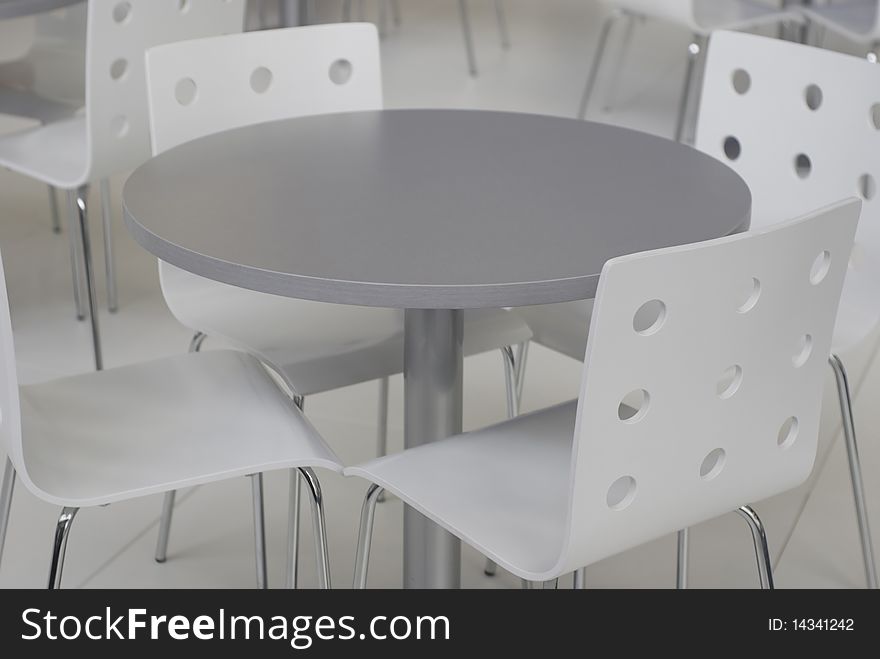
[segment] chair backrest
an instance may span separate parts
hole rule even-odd
[[[314,114],[382,109],[381,70],[377,31],[371,23],[346,23],[262,31],[169,44],[151,49],[147,56],[147,82],[154,154],[199,137],[247,125]]]
[[[88,133],[89,163],[86,181],[129,170],[146,160],[151,155],[145,81],[145,51],[155,45],[200,37],[238,32],[243,28],[244,0],[88,0],[86,64],[86,98]]]
[[[795,487],[808,477],[816,455],[822,395],[834,321],[860,211],[860,201],[851,198],[796,220],[709,242],[620,257],[607,262],[602,272],[590,327],[573,447],[569,536],[558,566],[567,571]]]
[[[316,114],[381,109],[383,104],[378,34],[374,24],[345,23],[262,31],[169,44],[150,49],[147,55],[147,82],[153,153],[157,154],[184,142],[225,130],[268,121]],[[206,330],[193,310],[192,291],[204,290],[206,282],[200,277],[160,261],[159,268],[162,291],[169,309],[181,323],[195,330]],[[226,285],[211,281],[214,291]],[[254,296],[267,294],[249,291]]]
[[[846,330],[854,341],[868,334],[880,319],[880,219],[880,201],[877,197],[877,187],[880,182],[880,67],[856,57],[769,38],[730,32],[715,32],[709,46],[696,140],[696,147],[728,164],[744,178],[753,194],[752,227],[766,226],[786,217],[794,217],[851,195],[861,196],[864,206],[846,284],[848,292],[859,290],[867,308],[859,316],[859,327]]]

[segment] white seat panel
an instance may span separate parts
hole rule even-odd
[[[378,459],[344,471],[345,476],[358,476],[380,485],[517,576],[531,580],[540,580],[557,564],[566,530],[566,516],[570,494],[571,459],[577,402],[572,401],[490,427]]]
[[[300,395],[310,395],[403,372],[404,315],[402,310],[336,305],[277,296],[235,287],[191,274],[162,262],[160,269],[163,289],[170,309],[183,324],[210,336],[219,337],[240,348],[257,356],[279,373],[294,392]],[[467,310],[465,314],[464,350],[466,356],[530,340],[532,334],[526,323],[515,314],[501,310]]]
[[[30,481],[53,504],[75,507],[92,506],[238,476],[297,466],[312,466],[341,471],[341,464],[308,421],[282,393],[256,359],[236,351],[211,351],[196,355],[184,355],[20,388],[24,460]]]
[[[4,167],[61,189],[73,189],[87,182],[86,178],[89,167],[85,116],[77,116],[71,118],[4,136],[0,140],[0,167]]]

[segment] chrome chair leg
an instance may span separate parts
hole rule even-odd
[[[516,379],[517,373],[516,358],[512,347],[508,346],[501,349],[504,361],[507,402],[507,415],[509,419],[518,416],[519,412],[517,397],[517,384]]]
[[[680,98],[674,137],[676,142],[682,142],[684,137],[685,127],[696,78],[695,73],[697,62],[703,50],[703,38],[699,35],[695,34],[692,41],[688,47],[688,53],[685,77]]]
[[[677,556],[676,589],[687,589],[688,565],[688,554],[689,530],[686,528],[678,531],[677,536]]]
[[[58,520],[54,536],[53,551],[48,582],[48,590],[59,589],[61,585],[62,574],[69,534],[74,519],[78,511],[78,508],[65,507],[62,512]]]
[[[350,22],[352,17],[352,0],[343,0],[342,7],[342,14],[341,18],[342,22]]]
[[[878,580],[874,556],[859,455],[857,446],[851,394],[846,371],[842,361],[837,355],[833,355],[828,359],[835,376],[841,412],[844,435],[847,452],[862,551],[867,585],[871,589],[878,589]]]
[[[311,468],[300,468],[299,471],[303,478],[309,492],[312,511],[312,517],[315,540],[318,569],[318,584],[320,589],[331,589],[331,578],[329,562],[329,553],[327,544],[326,523],[321,487],[316,475]]]
[[[56,194],[56,190],[53,186],[48,186],[48,190],[51,218],[52,233],[59,234],[61,231],[60,213]]]
[[[167,550],[176,496],[176,491],[172,490],[165,493],[163,500],[162,512],[160,518],[157,542],[154,559],[158,563],[164,563],[167,559]]]
[[[478,73],[472,33],[471,28],[467,4],[467,0],[459,0],[459,9],[463,36],[466,52],[469,72],[471,76],[476,77]]]
[[[103,370],[103,360],[98,318],[92,255],[89,233],[87,206],[88,186],[81,186],[76,192],[76,204],[79,223],[79,237],[83,260],[88,307],[90,318],[95,367],[97,371]]]
[[[773,590],[774,586],[772,572],[772,566],[768,544],[764,527],[756,512],[749,506],[742,506],[737,511],[747,522],[751,531],[755,550],[760,582],[762,589]]]
[[[542,587],[543,589],[547,589],[558,590],[558,578],[547,581],[543,582]]]
[[[0,484],[0,566],[2,566],[2,559],[10,513],[16,474],[15,469],[10,459],[7,457],[2,484]]]
[[[606,113],[610,112],[616,104],[619,81],[633,40],[636,25],[638,18],[633,14],[629,13],[625,13],[626,22],[624,28],[624,32],[617,57],[614,61],[614,67],[610,76],[609,85],[605,95],[605,101],[601,110]]]
[[[194,333],[190,343],[188,350],[190,353],[199,352],[201,349],[203,343],[207,337],[207,335],[200,331]]]
[[[261,473],[251,475],[253,504],[255,546],[257,589],[268,589],[268,584],[265,527],[264,503],[263,490],[263,477]]]
[[[602,25],[598,42],[594,54],[590,70],[580,102],[576,117],[581,120],[585,119],[590,101],[592,96],[605,53],[609,36],[612,28],[617,19],[621,16],[621,12],[618,10],[611,12],[605,19]]]
[[[76,195],[73,190],[67,191],[68,211],[68,217],[71,224],[69,233],[69,247],[76,316],[79,321],[85,320],[86,314],[82,292],[82,288],[80,268],[81,253],[77,236],[78,232],[74,230],[74,224],[77,214]]]
[[[586,579],[585,581],[586,572],[585,568],[581,568],[574,572],[573,581],[573,589],[586,589]]]
[[[159,525],[157,543],[154,558],[157,563],[164,563],[167,559],[167,550],[170,534],[170,530],[175,502],[176,492],[172,490],[165,493]],[[208,337],[204,332],[196,331],[190,342],[188,350],[190,353],[199,352],[204,341]]]
[[[376,505],[384,491],[381,487],[375,484],[371,484],[367,491],[362,507],[357,547],[353,585],[354,589],[366,589],[375,512]]]
[[[301,488],[301,476],[298,469],[291,469],[289,473],[289,504],[288,539],[287,566],[287,589],[296,589],[298,585],[298,565],[300,512]]]
[[[298,570],[301,503],[301,487],[302,477],[299,469],[289,469],[288,536],[287,567],[287,589],[298,589],[298,580],[299,574]],[[300,411],[304,410],[305,397],[301,396],[294,396],[293,401]]]
[[[516,398],[518,408],[521,408],[521,404],[525,378],[525,370],[530,344],[529,340],[519,344],[516,357]]]
[[[506,13],[503,3],[503,0],[494,0],[494,5],[501,43],[502,48],[506,50],[510,49],[510,38]]]
[[[115,261],[113,252],[112,233],[112,209],[109,183],[108,179],[101,179],[100,184],[104,247],[105,273],[106,277],[108,310],[115,313],[118,309],[118,303],[116,273]]]

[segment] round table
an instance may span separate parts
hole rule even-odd
[[[161,259],[196,274],[248,289],[310,300],[405,309],[405,445],[412,448],[462,431],[462,309],[546,304],[594,297],[603,263],[619,255],[719,237],[748,229],[752,196],[743,180],[723,163],[690,148],[648,134],[595,123],[526,114],[452,110],[393,110],[305,117],[242,128],[195,140],[155,157],[133,173],[123,191],[125,221],[137,242]],[[456,587],[460,580],[458,540],[410,509],[405,512],[404,584],[408,587]]]
[[[83,0],[0,0],[0,20],[16,18],[54,10],[85,1]]]

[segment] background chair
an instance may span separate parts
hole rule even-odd
[[[697,147],[732,166],[748,183],[753,195],[753,227],[769,226],[777,217],[796,214],[845,195],[859,195],[865,204],[849,267],[833,339],[831,365],[835,373],[848,452],[868,586],[877,588],[877,577],[862,486],[850,392],[842,356],[867,339],[880,322],[880,209],[876,198],[880,161],[880,69],[860,58],[755,36],[722,32],[714,35],[710,46],[696,142]]]
[[[171,44],[151,49],[146,58],[153,151],[157,154],[181,143],[216,132],[267,121],[321,113],[374,110],[382,108],[381,74],[377,33],[372,24],[338,24],[265,31]],[[160,277],[165,300],[178,321],[197,332],[190,348],[197,351],[205,335],[219,337],[259,358],[279,375],[301,406],[305,396],[380,378],[379,454],[386,452],[388,376],[403,371],[403,313],[398,310],[333,305],[264,294],[209,280],[160,262]],[[532,334],[522,320],[505,310],[479,310],[465,313],[464,354],[470,355],[526,342]],[[166,496],[155,559],[165,561],[174,497],[173,491]],[[290,525],[292,537],[297,536],[299,475],[290,475],[293,494]],[[513,350],[503,349],[509,393],[513,388]],[[290,586],[296,583],[296,555],[289,557]]]
[[[312,426],[279,389],[257,360],[240,352],[220,351],[176,357],[62,379],[19,389],[5,280],[0,260],[0,405],[3,411],[0,436],[7,458],[0,494],[0,559],[7,529],[16,474],[32,494],[49,503],[63,507],[54,536],[48,588],[60,587],[68,536],[78,509],[105,505],[181,487],[193,486],[244,475],[252,476],[258,587],[267,588],[262,472],[278,469],[299,469],[309,485],[315,531],[320,585],[331,586],[321,488],[312,467],[341,471],[341,463]]]
[[[70,204],[79,218],[79,233],[82,250],[85,296],[88,301],[96,368],[100,370],[103,366],[94,287],[94,281],[87,218],[87,186],[91,181],[100,180],[104,209],[103,220],[110,306],[115,306],[108,176],[131,169],[149,156],[149,137],[144,84],[143,53],[150,46],[176,40],[240,31],[243,19],[244,0],[191,0],[184,4],[172,0],[92,0],[88,3],[86,63],[86,104],[85,113],[0,137],[0,165],[68,192]],[[75,292],[79,295],[79,284],[75,280]]]
[[[344,470],[373,482],[364,504],[354,586],[365,586],[375,493],[384,487],[524,581],[543,582],[577,570],[576,585],[583,587],[582,567],[664,535],[737,509],[752,528],[762,586],[772,588],[771,564],[763,525],[748,504],[795,487],[808,477],[816,456],[825,366],[843,280],[859,216],[860,202],[854,198],[790,222],[732,237],[612,259],[603,267],[588,339],[579,400]]]
[[[813,3],[800,8],[813,31],[827,29],[842,36],[848,40],[867,49],[869,57],[876,63],[877,59],[877,49],[880,44],[880,13],[877,0],[836,0],[828,3]],[[821,41],[821,34],[814,34],[814,38]]]
[[[468,0],[458,0],[459,13],[469,72],[471,76],[478,76],[478,71],[473,36],[470,19]],[[384,37],[387,28],[388,14],[390,13],[395,26],[401,23],[401,16],[399,0],[378,0],[378,23],[380,35]],[[493,0],[494,7],[502,48],[506,50],[510,48],[510,40],[503,0]],[[348,23],[352,18],[352,0],[343,0],[342,20]],[[358,0],[358,20],[364,20],[364,0]]]
[[[748,30],[770,25],[782,25],[789,22],[801,22],[801,15],[795,11],[782,10],[759,0],[605,0],[612,7],[601,28],[598,42],[577,115],[581,119],[585,118],[602,62],[612,27],[619,18],[625,18],[630,25],[627,29],[630,35],[635,19],[648,17],[668,21],[690,30],[693,36],[687,47],[687,64],[685,78],[680,98],[674,135],[677,142],[684,139],[686,122],[698,77],[696,73],[701,67],[708,36],[717,29]]]

